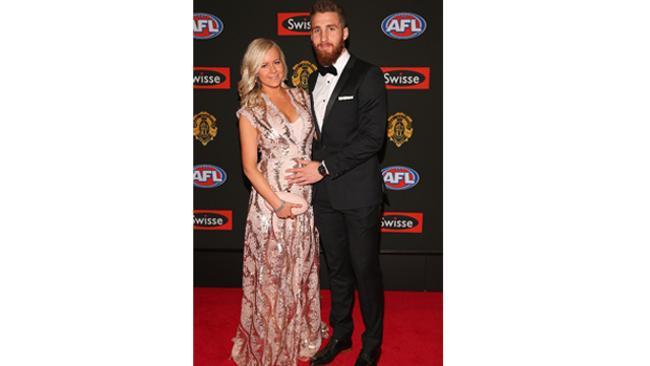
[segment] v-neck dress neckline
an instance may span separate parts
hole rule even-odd
[[[288,117],[283,113],[271,99],[268,95],[262,92],[262,94],[267,102],[273,107],[285,122],[291,125],[298,122],[302,116],[301,112],[292,93],[291,93],[290,89],[286,89],[290,99],[291,104],[295,111],[298,116],[294,122],[290,121]]]

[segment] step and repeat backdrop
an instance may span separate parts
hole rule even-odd
[[[442,2],[426,0],[408,1],[379,0],[368,2],[350,0],[337,2],[345,9],[350,35],[347,46],[351,53],[382,68],[388,97],[387,141],[382,157],[383,176],[387,190],[382,223],[381,260],[386,289],[442,290]],[[309,38],[311,1],[220,1],[194,0],[194,104],[193,127],[194,151],[194,274],[196,286],[241,286],[241,252],[250,186],[242,172],[237,118],[234,113],[239,107],[236,85],[239,80],[239,67],[247,45],[256,37],[272,38],[285,52],[288,69],[288,84],[306,89],[308,76],[317,69]],[[326,268],[322,265],[322,285],[327,288]]]

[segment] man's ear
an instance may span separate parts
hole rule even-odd
[[[346,27],[344,27],[343,31],[343,35],[344,41],[348,39],[349,35],[349,29],[346,25]]]

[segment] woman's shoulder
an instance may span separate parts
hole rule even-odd
[[[259,125],[259,121],[264,118],[264,107],[259,105],[253,105],[255,106],[247,105],[242,105],[236,112],[237,119],[243,116],[251,123],[256,126]]]
[[[294,96],[303,100],[309,103],[310,99],[310,95],[307,91],[300,87],[290,87],[288,91],[294,95]]]
[[[247,113],[255,115],[261,115],[263,114],[265,109],[265,105],[263,100],[261,100],[254,104],[245,104],[247,105],[242,104],[236,112],[238,116],[241,113],[247,112]]]
[[[251,107],[245,105],[241,105],[239,109],[236,111],[236,115],[238,118],[242,115],[248,115],[253,114],[253,111]]]

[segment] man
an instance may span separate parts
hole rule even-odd
[[[312,366],[329,364],[342,351],[350,348],[353,329],[352,314],[355,284],[358,290],[365,331],[362,336],[362,348],[355,365],[376,365],[380,354],[383,332],[383,289],[379,258],[379,241],[383,191],[383,184],[378,155],[384,144],[386,133],[386,95],[383,76],[379,68],[353,56],[344,48],[349,32],[342,9],[331,0],[317,0],[311,11],[311,39],[320,69],[310,76],[309,83],[317,132],[312,151],[313,161],[301,161],[303,168],[291,169],[290,182],[301,184],[314,184],[313,199],[316,225],[319,231],[329,274],[332,302],[330,318],[333,334],[329,343],[312,358]]]

